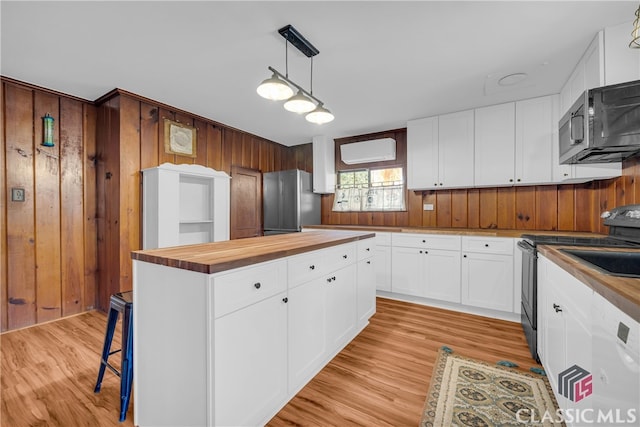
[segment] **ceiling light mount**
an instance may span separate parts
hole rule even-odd
[[[319,54],[319,50],[315,47],[291,25],[287,25],[279,29],[278,32],[290,43],[294,46],[301,52],[309,58]]]
[[[333,114],[325,107],[323,102],[313,95],[313,57],[320,52],[294,28],[290,24],[279,29],[278,32],[286,39],[285,54],[285,64],[287,72],[284,75],[269,65],[268,69],[274,74],[269,78],[265,79],[257,88],[257,93],[264,98],[277,101],[286,100],[284,107],[286,110],[300,114],[308,113],[305,116],[306,120],[312,123],[321,124],[328,123],[334,119]],[[290,42],[293,45],[306,56],[310,58],[311,66],[310,90],[308,91],[291,80],[288,75],[288,55],[287,47]],[[297,93],[294,95],[293,87],[297,89]]]

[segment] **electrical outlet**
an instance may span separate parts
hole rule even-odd
[[[426,211],[433,211],[434,209],[434,205],[432,204],[423,204],[423,210]]]
[[[22,188],[11,188],[11,201],[22,202],[26,201],[25,200],[25,190]]]

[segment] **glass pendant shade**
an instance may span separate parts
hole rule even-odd
[[[309,112],[315,109],[316,105],[306,96],[299,90],[296,95],[289,98],[287,102],[285,102],[284,107],[287,111],[294,112],[300,114]]]
[[[267,99],[276,101],[288,99],[293,96],[293,91],[290,86],[283,81],[274,73],[270,78],[266,79],[259,85],[257,89],[257,93],[262,97]]]
[[[636,18],[633,23],[632,40],[629,45],[630,48],[640,48],[640,6],[639,6],[635,13]]]
[[[305,116],[306,120],[312,123],[318,124],[322,124],[330,122],[334,119],[334,115],[327,109],[321,104],[312,111]]]

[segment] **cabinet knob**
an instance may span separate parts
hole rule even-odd
[[[366,248],[366,251],[369,252],[370,250],[370,248]]]
[[[335,275],[334,277],[333,275],[332,280],[335,281],[336,279]]]
[[[562,309],[560,305],[554,303],[553,305],[553,309],[554,308],[556,312],[562,312]]]
[[[256,289],[260,289],[261,285],[261,284],[262,283],[258,282],[254,284],[254,286]]]
[[[438,184],[441,186],[443,186],[443,183]]]
[[[426,243],[426,240],[422,240],[422,243]]]
[[[489,247],[489,244],[485,244],[485,247]]]
[[[343,254],[343,258],[346,259],[349,257],[345,254],[344,256]]]
[[[333,282],[331,281],[336,279],[335,278],[330,277],[326,279],[328,283]]]
[[[427,254],[428,254],[428,251],[425,250],[424,253]]]
[[[513,182],[513,179],[509,179],[509,182]]]
[[[315,269],[315,265],[310,265],[309,268],[310,270],[314,270]]]
[[[423,252],[424,251],[420,250],[419,253],[422,254]]]
[[[465,258],[468,256],[466,254],[462,256]]]
[[[435,184],[434,182],[434,186],[437,186],[438,185],[437,181]]]
[[[370,264],[371,264],[371,261],[368,261],[365,263]]]
[[[564,173],[563,176],[567,177],[569,174],[568,173]]]
[[[285,303],[288,303],[288,299],[289,298],[285,297],[281,300]]]
[[[521,182],[521,179],[519,178],[518,177],[517,182]]]

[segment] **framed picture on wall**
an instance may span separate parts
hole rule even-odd
[[[197,130],[195,127],[184,124],[168,119],[164,119],[164,138],[165,152],[178,155],[195,158],[197,155],[196,147],[197,137]]]

